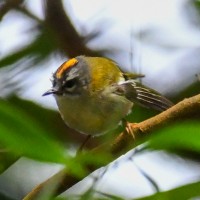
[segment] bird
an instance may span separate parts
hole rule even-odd
[[[104,134],[118,127],[125,119],[127,115],[133,112],[135,104],[151,109],[154,109],[159,111],[163,111],[173,106],[173,103],[165,97],[156,91],[142,84],[135,79],[143,76],[140,74],[126,73],[121,70],[119,65],[113,60],[103,57],[90,57],[82,55],[70,59],[65,62],[53,73],[52,84],[52,88],[43,94],[43,96],[52,94],[56,100],[58,108],[62,118],[67,125],[69,127],[81,133],[92,136],[96,136]]]

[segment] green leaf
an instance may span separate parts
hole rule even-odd
[[[0,103],[0,143],[7,148],[12,150],[15,154],[20,155],[26,156],[31,158],[40,160],[44,161],[64,163],[66,158],[64,153],[65,151],[64,147],[60,144],[45,131],[36,121],[32,120],[31,116],[27,114],[21,109],[16,107],[10,103],[3,100],[1,100]]]
[[[50,33],[50,31],[45,30],[47,29],[42,29],[38,35],[32,43],[26,45],[25,43],[24,46],[24,47],[20,49],[17,50],[9,55],[6,56],[0,60],[0,67],[3,67],[14,64],[23,59],[26,57],[35,59],[32,66],[36,66],[36,62],[40,62],[47,58],[51,53],[57,49],[55,40],[54,39]],[[31,65],[27,65],[28,68]]]
[[[5,149],[1,148],[0,151],[0,175],[3,172],[14,163],[18,160],[19,156],[16,155],[11,152],[10,152]]]
[[[179,93],[178,91],[178,95],[177,93],[176,96],[173,97],[173,101],[176,102],[178,102],[184,99],[184,98],[188,98],[196,95],[199,94],[199,90],[200,84],[199,80],[196,80],[196,82],[194,82],[186,87],[187,88],[182,89]]]
[[[165,192],[160,192],[150,196],[142,198],[138,198],[134,200],[173,200],[171,199],[178,200],[187,200],[191,198],[191,199],[197,197],[199,198],[200,196],[200,182],[195,182],[197,183],[193,183],[176,188]]]
[[[0,193],[0,199],[3,200],[15,200],[13,198],[9,197],[4,194]]]
[[[150,139],[148,146],[149,147],[155,149],[161,149],[173,151],[179,150],[183,150],[182,149],[191,151],[200,152],[200,125],[199,121],[183,121],[182,123],[178,123],[163,129],[154,134]]]
[[[12,96],[8,98],[9,103],[19,109],[24,113],[30,116],[31,116],[31,120],[33,120],[40,126],[50,135],[57,138],[63,143],[67,144],[70,143],[70,146],[73,143],[71,137],[70,139],[70,135],[73,135],[72,130],[69,130],[69,129],[65,124],[62,119],[58,111],[56,111],[49,109],[43,107],[33,102],[33,101],[22,99],[16,96]],[[43,98],[45,97],[40,97]]]
[[[147,119],[153,116],[154,116],[159,113],[159,112],[152,109],[145,108],[138,105],[134,105],[133,110],[126,118],[126,120],[130,122],[137,123]]]

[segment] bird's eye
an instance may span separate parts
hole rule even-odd
[[[73,90],[76,86],[77,82],[76,79],[72,79],[67,81],[66,81],[63,86],[65,89],[69,90]]]
[[[56,81],[52,79],[51,82],[52,82],[52,86],[55,87],[56,85]]]

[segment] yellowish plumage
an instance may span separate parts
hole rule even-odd
[[[128,100],[123,96],[119,96],[111,92],[112,88],[108,87],[108,85],[116,84],[124,79],[121,71],[116,67],[116,63],[108,59],[103,58],[89,57],[85,57],[85,62],[89,69],[89,73],[91,73],[91,83],[89,86],[88,90],[84,91],[81,96],[59,96],[55,95],[59,109],[61,112],[62,117],[69,127],[72,127],[80,132],[95,135],[104,133],[116,127],[123,117],[125,117],[132,107],[133,103]],[[92,67],[97,65],[99,67]]]
[[[106,58],[78,56],[78,57],[71,59],[60,66],[54,74],[53,86],[51,90],[48,91],[43,95],[54,94],[59,110],[63,119],[68,126],[82,133],[93,135],[103,134],[115,128],[119,123],[131,110],[134,103],[139,103],[140,105],[158,110],[164,110],[173,105],[170,101],[155,91],[133,80],[136,76],[134,74],[122,73],[115,62]]]

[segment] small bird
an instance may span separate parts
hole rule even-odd
[[[55,98],[61,115],[65,123],[71,128],[88,135],[94,136],[103,134],[111,130],[116,128],[133,109],[134,104],[139,104],[142,106],[160,111],[164,111],[173,105],[173,103],[154,90],[147,87],[136,81],[135,78],[142,76],[129,73],[123,73],[115,62],[107,58],[99,57],[94,57],[78,56],[63,63],[56,71],[53,75],[52,88],[43,94],[43,96],[52,94]]]

